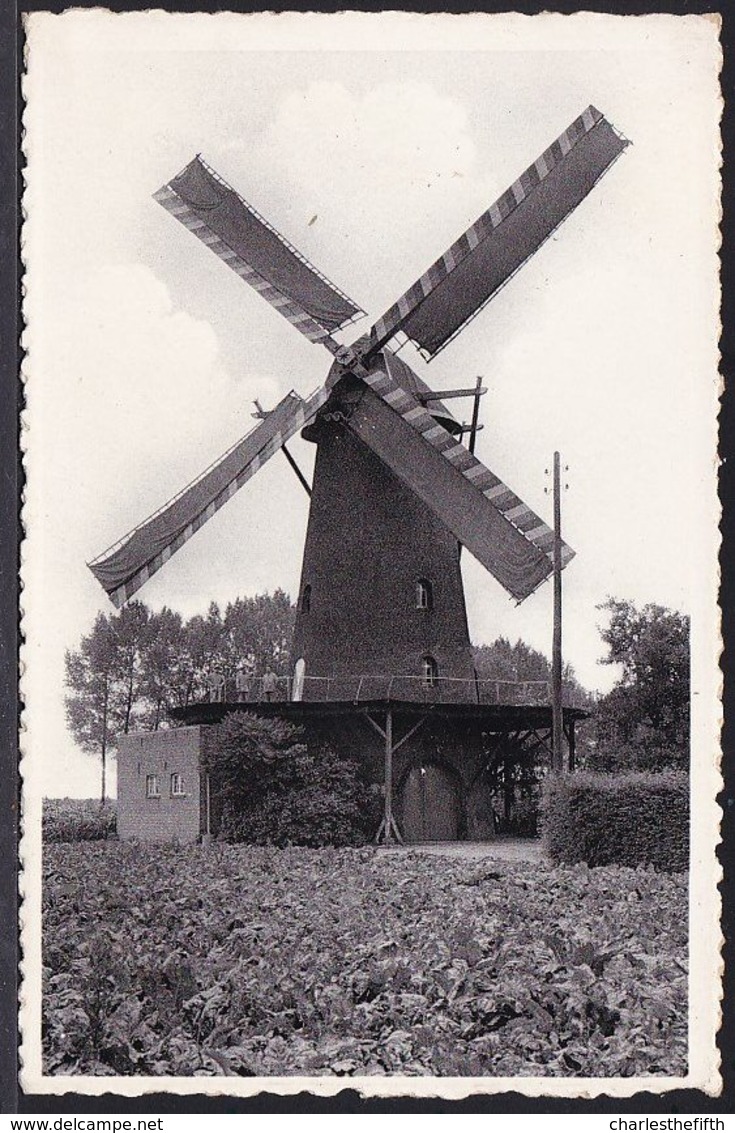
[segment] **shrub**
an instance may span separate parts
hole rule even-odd
[[[93,799],[43,799],[42,828],[42,837],[44,842],[77,842],[107,839],[116,836],[116,802],[108,799],[104,805]]]
[[[375,792],[364,779],[357,762],[324,745],[307,748],[301,730],[281,720],[262,718],[246,713],[231,713],[212,736],[204,756],[219,817],[219,837],[227,841],[278,845],[339,846],[364,844],[372,835],[377,825]]]
[[[629,866],[650,865],[660,870],[681,871],[688,869],[689,795],[688,777],[683,772],[611,774],[584,773],[547,777],[541,811],[545,849],[554,863],[586,862],[590,866],[615,864]]]

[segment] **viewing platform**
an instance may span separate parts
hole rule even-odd
[[[430,682],[422,676],[387,676],[365,675],[335,678],[306,677],[295,690],[292,679],[271,674],[268,680],[254,676],[249,679],[225,680],[211,688],[209,697],[169,711],[173,720],[186,725],[217,725],[231,713],[250,713],[260,717],[284,719],[322,735],[334,736],[334,728],[351,730],[359,721],[384,736],[402,736],[396,743],[391,739],[391,750],[399,748],[406,737],[427,726],[450,731],[471,747],[473,735],[493,736],[494,751],[528,749],[550,749],[552,721],[551,689],[548,681],[514,681],[436,677]],[[575,759],[575,724],[590,714],[583,707],[566,703],[562,710],[562,725],[568,748],[567,766],[572,771]],[[295,691],[303,693],[300,698],[292,696]]]
[[[430,684],[420,676],[383,676],[366,674],[352,677],[305,677],[302,698],[293,699],[293,678],[281,676],[268,683],[274,686],[268,693],[263,689],[263,677],[253,676],[245,680],[226,679],[204,698],[170,710],[172,719],[184,723],[215,723],[232,711],[247,711],[266,716],[275,715],[299,721],[390,708],[407,716],[430,712],[448,719],[480,721],[488,727],[514,728],[520,726],[551,727],[551,689],[548,681],[468,680],[438,677]],[[565,725],[587,717],[588,711],[566,695],[563,708]]]
[[[548,706],[551,702],[551,687],[549,681],[518,681],[437,677],[429,681],[421,675],[364,675],[328,677],[307,676],[303,679],[300,696],[291,676],[276,676],[270,683],[273,687],[267,690],[263,677],[257,676],[236,679],[224,679],[220,685],[213,684],[205,698],[196,703],[311,702],[336,702],[413,701],[426,704],[443,704],[458,703],[502,706]]]

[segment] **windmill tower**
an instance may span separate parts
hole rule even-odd
[[[361,389],[353,379],[333,394],[329,408],[303,434],[318,445],[294,634],[294,658],[303,660],[305,698],[347,699],[354,694],[356,677],[365,697],[393,696],[424,701],[440,689],[444,701],[477,701],[457,539],[426,503],[376,455],[345,420],[359,409]],[[414,396],[425,397],[431,393],[396,355],[386,353],[378,356],[373,372],[388,368]],[[440,401],[430,401],[426,407],[437,424],[459,439],[457,422]],[[370,420],[369,429],[376,430],[377,420]]]
[[[291,707],[352,705],[385,740],[386,832],[391,832],[392,757],[414,727],[412,712],[445,709],[422,733],[432,750],[441,746],[459,766],[490,722],[488,705],[473,671],[458,551],[464,545],[518,602],[530,595],[552,572],[553,533],[549,527],[462,443],[467,427],[459,424],[444,402],[468,390],[432,391],[394,350],[398,336],[406,336],[430,360],[471,320],[586,196],[628,144],[594,107],[589,107],[357,342],[345,347],[334,336],[362,315],[361,309],[326,278],[198,156],[154,195],[155,199],[311,341],[325,346],[334,359],[324,386],[305,398],[291,391],[259,424],[182,492],[89,565],[117,607],[123,604],[298,430],[317,447],[294,639],[295,678],[291,687]],[[394,740],[396,706],[403,706],[403,738]],[[561,564],[568,564],[574,552],[564,544]],[[455,717],[454,740],[447,722]]]

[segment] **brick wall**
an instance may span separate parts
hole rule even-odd
[[[403,486],[370,450],[344,428],[320,425],[292,653],[293,659],[304,657],[306,668],[304,699],[352,699],[357,683],[344,680],[356,675],[412,677],[393,688],[396,698],[425,701],[428,689],[423,681],[423,657],[430,656],[437,662],[439,678],[455,678],[440,685],[441,701],[475,702],[476,694],[457,540],[414,493]],[[431,583],[432,609],[417,608],[417,585],[419,578]],[[386,696],[386,684],[378,681],[363,698]],[[304,587],[310,586],[308,610],[304,609]],[[323,692],[326,682],[316,678],[332,678],[334,685]]]
[[[203,775],[200,780],[201,729],[198,725],[154,732],[131,733],[120,738],[118,747],[117,828],[120,839],[137,838],[150,841],[178,840],[183,843],[196,841],[201,831],[200,804],[203,788]],[[150,776],[156,776],[159,795],[147,798],[147,787]],[[180,787],[184,794],[172,794],[172,779],[174,775],[181,776]]]

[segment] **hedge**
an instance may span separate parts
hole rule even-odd
[[[542,804],[542,830],[545,848],[552,862],[570,864],[585,861],[590,867],[612,864],[630,866],[649,865],[663,871],[675,872],[687,870],[689,858],[689,780],[684,772],[670,771],[661,773],[602,774],[589,772],[548,777],[545,783]]]

